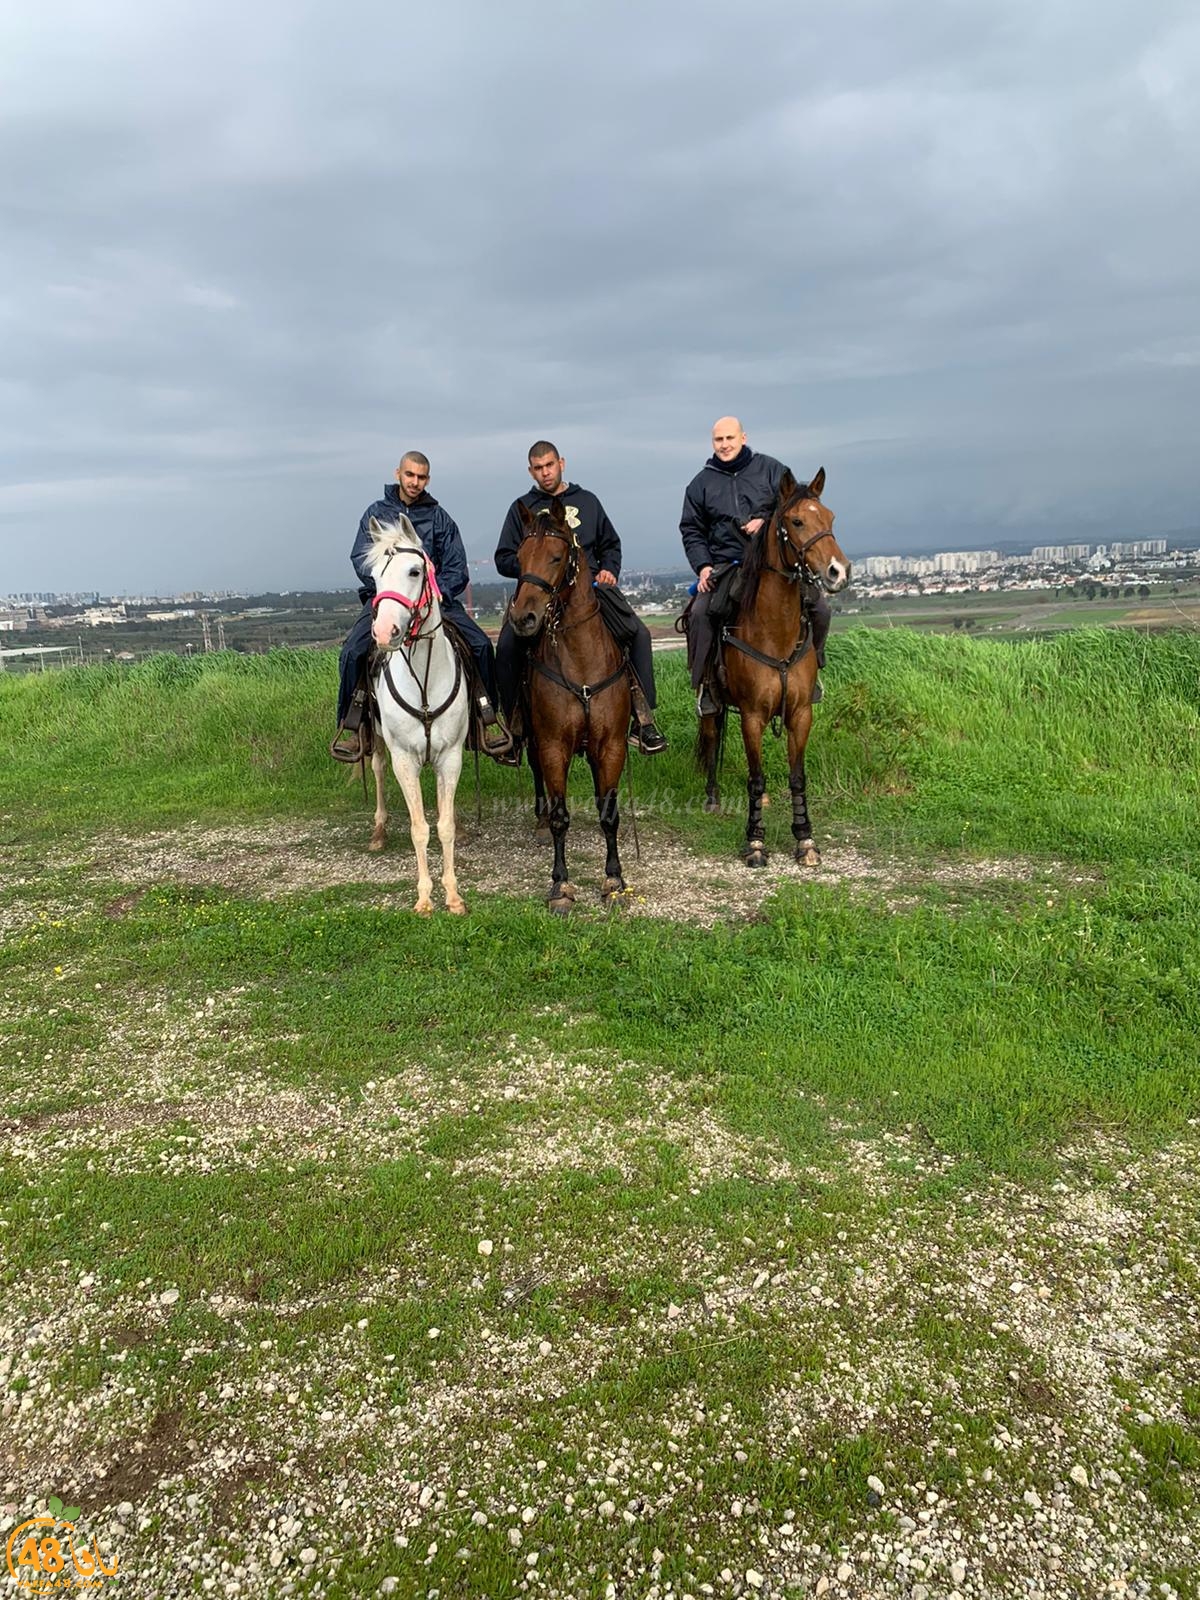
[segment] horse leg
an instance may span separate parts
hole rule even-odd
[[[404,796],[409,813],[411,835],[416,856],[418,873],[417,900],[413,908],[416,914],[429,915],[433,908],[431,896],[432,882],[429,870],[427,849],[430,831],[425,814],[420,781],[420,764],[411,753],[397,750],[393,752],[393,769]]]
[[[723,709],[720,713],[700,716],[697,743],[697,760],[706,778],[706,794],[704,809],[708,814],[720,811],[720,795],[717,774],[722,729],[726,713]]]
[[[462,746],[446,752],[443,764],[437,768],[438,834],[443,856],[442,884],[448,912],[459,915],[465,915],[467,908],[458,891],[455,869],[456,818],[455,811],[455,795],[461,772]]]
[[[377,732],[374,741],[372,753],[372,766],[375,784],[375,807],[373,832],[368,847],[371,852],[381,851],[385,846],[387,815],[385,787],[386,783],[386,755],[381,733]]]
[[[792,830],[795,841],[794,858],[800,864],[814,867],[820,865],[821,858],[812,836],[812,830],[807,808],[805,765],[805,749],[812,722],[811,706],[805,702],[798,709],[795,722],[788,728],[789,766],[789,787],[791,792],[793,817]]]
[[[543,773],[535,742],[530,734],[527,744],[527,754],[535,791],[535,830],[539,840],[548,842],[550,835],[549,810]]]
[[[605,879],[601,891],[603,904],[610,905],[626,891],[618,849],[619,815],[619,780],[625,757],[625,744],[610,740],[610,745],[597,757],[588,756],[593,774],[595,795],[600,824],[606,843]]]
[[[742,731],[748,766],[748,816],[743,859],[748,868],[761,868],[767,866],[768,854],[765,848],[762,816],[763,800],[766,786],[762,760],[762,741],[764,722],[760,716],[743,708],[742,719]]]
[[[555,749],[549,753],[544,772],[548,801],[547,816],[554,847],[554,860],[551,885],[548,897],[548,908],[557,914],[567,914],[573,909],[577,890],[568,882],[565,847],[569,824],[569,813],[566,795],[566,783],[570,757],[565,751]]]

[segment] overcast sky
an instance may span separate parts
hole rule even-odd
[[[473,560],[489,559],[507,504],[526,487],[526,446],[546,434],[564,451],[570,476],[599,494],[624,538],[626,567],[682,565],[677,526],[683,487],[705,460],[715,417],[740,414],[752,443],[809,476],[823,463],[843,545],[851,556],[937,543],[944,548],[1043,531],[1098,538],[1200,524],[1200,18],[1193,0],[876,0],[644,3],[293,3],[0,2],[0,588],[121,591],[350,585],[349,549],[359,517],[411,445],[432,457],[432,491],[458,520]]]

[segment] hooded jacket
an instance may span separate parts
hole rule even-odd
[[[786,467],[776,459],[744,448],[730,463],[722,463],[712,456],[685,491],[680,527],[685,553],[694,571],[743,559],[746,539],[741,526],[757,517],[770,517]]]
[[[556,496],[535,487],[513,502],[505,518],[494,558],[497,570],[502,576],[515,579],[521,574],[516,552],[526,533],[518,507],[522,503],[533,512],[547,508],[555,499],[561,499],[568,523],[577,533],[593,577],[601,570],[607,570],[619,581],[621,565],[621,541],[597,496],[574,483],[569,483],[561,494]]]
[[[366,566],[371,546],[369,523],[372,518],[382,524],[396,524],[402,514],[412,522],[426,552],[432,559],[440,588],[446,598],[455,599],[467,588],[469,573],[466,554],[459,528],[437,500],[424,490],[411,504],[404,502],[397,483],[385,486],[384,498],[371,504],[362,516],[351,554],[352,564],[361,584],[360,597],[364,604],[375,595],[375,583]]]

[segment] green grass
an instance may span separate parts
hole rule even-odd
[[[1200,1116],[1200,880],[1196,874],[1200,649],[1195,637],[1084,633],[1015,644],[859,629],[838,634],[811,748],[810,792],[820,838],[891,862],[884,887],[820,879],[783,883],[755,917],[707,929],[652,918],[551,920],[533,894],[473,895],[470,918],[421,920],[379,904],[411,871],[402,844],[371,881],[274,898],[187,882],[132,887],[105,863],[104,836],[277,818],[358,843],[362,800],[325,755],[333,657],[209,658],[0,681],[0,830],[11,881],[0,890],[0,1110],[21,1150],[0,1162],[0,1280],[14,1322],[13,1361],[0,1383],[24,1460],[61,1460],[54,1488],[109,1492],[72,1463],[117,1456],[176,1417],[190,1444],[162,1458],[185,1488],[197,1482],[213,1547],[238,1561],[254,1540],[236,1506],[293,1506],[341,1480],[381,1536],[345,1545],[327,1594],[368,1594],[397,1570],[411,1592],[510,1593],[535,1538],[547,1591],[603,1596],[611,1573],[641,1593],[655,1560],[680,1593],[761,1560],[757,1529],[792,1512],[802,1541],[831,1558],[875,1528],[900,1536],[895,1510],[864,1503],[865,1476],[949,1496],[967,1541],[986,1535],[990,1498],[1050,1487],[1093,1436],[1077,1429],[1069,1380],[1006,1317],[1013,1273],[1049,1286],[1058,1325],[1072,1328],[1113,1274],[1135,1295],[1152,1282],[1163,1333],[1152,1368],[1113,1377],[1121,1469],[1164,1528],[1195,1513],[1200,1370],[1166,1320],[1195,1304],[1195,1253],[1172,1192],[1120,1248],[1013,1230],[1026,1204],[1049,1211],[1062,1173],[1131,1208],[1130,1165],[1150,1175]],[[727,816],[701,816],[682,659],[659,661],[669,756],[634,766],[648,849],[663,831],[730,861],[741,831],[740,752],[730,743]],[[235,1441],[251,1463],[223,1499],[204,1487],[207,1455]],[[461,1416],[405,1430],[438,1384],[469,1402]],[[788,841],[782,750],[770,745],[772,843]],[[210,1134],[206,1107],[259,1106],[231,1145]],[[433,1538],[407,1485],[436,1480],[450,1496]],[[166,1529],[180,1506],[127,1476],[129,1497]],[[981,880],[968,869],[976,856],[1022,860],[1021,875]],[[506,1506],[529,1502],[539,1519],[516,1555]],[[515,790],[512,776],[488,767],[482,778],[492,816]],[[270,1107],[304,1096],[296,1127],[273,1128]],[[968,1274],[1005,1262],[986,1306]],[[1188,1592],[1177,1549],[1154,1573]],[[576,1163],[545,1157],[561,1139],[593,1154]],[[880,1156],[876,1179],[853,1163],[860,1144]],[[692,1477],[668,1495],[671,1462],[683,1458]],[[1056,1276],[1064,1247],[1071,1255],[1079,1290]],[[1019,1437],[1004,1455],[992,1443],[999,1426]],[[610,1489],[605,1461],[632,1462]],[[759,1511],[730,1521],[735,1498]]]
[[[818,834],[908,851],[960,848],[1190,866],[1200,840],[1200,636],[1184,632],[1146,637],[1119,630],[1079,630],[1052,640],[1010,643],[855,629],[834,633],[824,702],[811,740],[809,788]],[[133,669],[91,668],[0,682],[0,742],[8,753],[0,781],[0,804],[15,838],[54,838],[65,828],[139,827],[278,815],[348,819],[362,814],[362,797],[325,755],[335,678],[333,654],[283,651],[267,656],[157,657]],[[739,831],[734,815],[717,820],[699,815],[700,782],[690,760],[695,720],[681,655],[658,657],[662,718],[673,744],[667,757],[635,763],[634,778],[645,809],[692,840],[732,848]],[[500,805],[528,792],[528,782],[483,763],[484,803]],[[725,783],[733,813],[741,812],[744,766],[734,725]],[[769,740],[768,777],[781,801],[787,788],[783,746]],[[788,816],[779,804],[768,819],[774,845],[787,843]],[[574,805],[591,810],[582,775]]]

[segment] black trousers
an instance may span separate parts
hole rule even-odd
[[[636,614],[627,598],[614,586],[596,586],[595,591],[600,601],[602,617],[619,646],[628,651],[631,665],[645,694],[651,712],[656,708],[652,642],[646,625]],[[500,702],[507,716],[511,716],[516,705],[531,643],[519,636],[506,620],[500,632],[496,647],[496,676]]]
[[[701,689],[705,670],[713,645],[714,632],[709,610],[712,590],[697,592],[689,616],[688,635],[688,656],[692,685],[697,692]],[[802,605],[809,620],[819,668],[825,666],[825,644],[831,624],[832,611],[824,591],[814,585],[806,585],[802,598]]]
[[[339,727],[344,719],[360,674],[364,667],[371,648],[372,606],[368,603],[357,618],[342,647],[339,664],[339,687],[337,721]],[[458,631],[468,644],[480,679],[494,705],[497,691],[494,648],[488,636],[474,619],[469,616],[458,600],[442,599],[441,612],[444,622]]]

